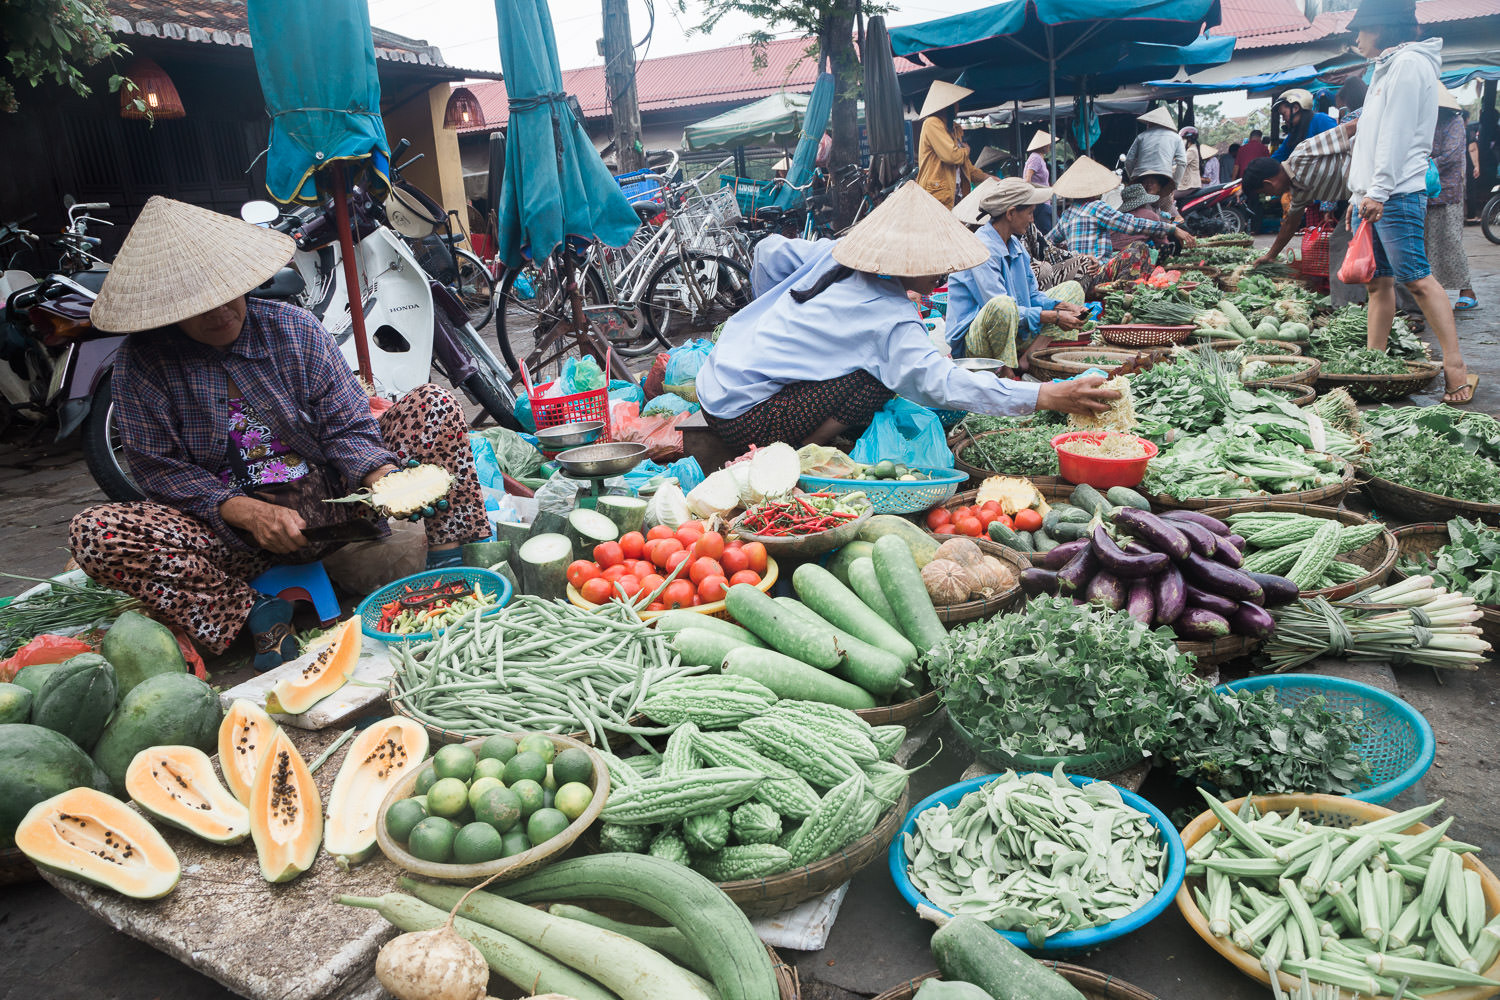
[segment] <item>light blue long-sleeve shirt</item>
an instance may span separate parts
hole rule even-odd
[[[976,234],[989,252],[989,259],[976,267],[952,274],[948,281],[949,296],[945,330],[949,342],[957,352],[974,318],[989,300],[998,295],[1006,295],[1016,300],[1019,316],[1018,340],[1035,338],[1040,330],[1042,310],[1056,308],[1059,302],[1041,293],[1028,251],[1017,235],[1003,241],[993,225],[985,224]]]
[[[826,249],[830,242],[825,240],[811,241],[772,234],[759,241],[755,246],[751,274],[752,297],[758,297],[784,280],[801,267],[817,253],[820,247]]]
[[[825,273],[840,266],[831,256],[836,241],[819,242],[805,264],[727,321],[710,356],[697,374],[695,385],[699,403],[708,414],[721,419],[737,417],[792,383],[829,380],[863,369],[900,396],[926,406],[1000,415],[1034,412],[1040,385],[962,370],[934,347],[900,281],[857,271],[803,304],[790,297],[791,290],[809,288]]]

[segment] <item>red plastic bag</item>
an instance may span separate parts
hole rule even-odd
[[[179,648],[190,671],[201,680],[207,680],[207,671],[203,660],[190,639],[180,632],[173,630],[173,634],[178,644]]]
[[[35,637],[24,645],[11,657],[0,662],[0,682],[10,682],[22,668],[37,664],[61,662],[79,654],[94,651],[94,647],[78,638],[48,634],[44,634]]]
[[[671,355],[665,352],[661,352],[656,355],[655,360],[643,384],[643,390],[647,401],[651,400],[664,393],[664,380],[666,367]]]
[[[1376,265],[1372,234],[1373,230],[1370,224],[1361,222],[1352,238],[1343,262],[1338,271],[1338,280],[1346,284],[1366,285],[1375,277]]]
[[[618,406],[613,412],[611,431],[611,441],[639,443],[646,446],[648,459],[662,464],[683,457],[683,436],[677,426],[691,414],[684,412],[678,414],[640,417],[634,403]]]

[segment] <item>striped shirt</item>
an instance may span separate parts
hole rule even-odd
[[[1110,238],[1110,232],[1162,238],[1172,235],[1177,227],[1169,223],[1150,220],[1124,213],[1101,201],[1096,200],[1083,205],[1070,207],[1048,236],[1051,241],[1065,245],[1075,254],[1087,254],[1101,261],[1108,260],[1114,253]]]
[[[1335,202],[1349,198],[1347,183],[1351,159],[1352,145],[1343,128],[1335,127],[1305,140],[1295,148],[1283,165],[1283,169],[1291,180],[1291,211],[1301,209],[1314,202]]]

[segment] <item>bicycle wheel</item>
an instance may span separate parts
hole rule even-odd
[[[477,330],[482,329],[494,315],[494,283],[488,269],[478,257],[470,252],[459,248],[453,248],[457,265],[457,283],[456,292],[468,315],[470,323]]]
[[[751,296],[749,272],[744,266],[725,257],[697,251],[688,251],[662,262],[649,279],[641,304],[663,342],[671,343],[673,337],[684,337],[693,332],[711,330],[749,303]]]
[[[498,293],[495,320],[496,338],[504,361],[513,373],[512,384],[519,384],[520,358],[533,359],[529,369],[535,379],[540,379],[537,362],[551,362],[551,357],[533,357],[539,341],[558,323],[571,319],[571,306],[561,277],[551,262],[538,266],[530,263],[523,268],[508,268]],[[582,290],[585,304],[598,304],[608,301],[603,283],[592,267],[582,271]]]

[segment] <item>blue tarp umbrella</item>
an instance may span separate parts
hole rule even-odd
[[[828,126],[834,95],[835,80],[833,74],[825,72],[820,74],[809,97],[801,135],[786,177],[786,184],[779,190],[773,205],[784,211],[803,201],[803,192],[796,189],[808,186],[813,174],[818,146]]]

